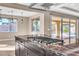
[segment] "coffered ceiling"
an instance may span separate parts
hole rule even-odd
[[[62,13],[69,15],[71,15],[79,17],[79,3],[13,3],[15,4],[12,3],[8,4],[10,3],[6,4],[4,2],[4,4],[0,4],[0,9],[1,9],[0,13],[4,14],[8,14],[11,15],[12,13],[11,11],[13,10],[13,15],[21,16],[25,16],[28,17],[33,15],[40,14],[40,12],[34,12],[31,10],[32,11],[28,10],[26,9],[28,8],[30,8],[38,10],[42,11],[40,10],[49,11],[61,13],[64,14]],[[9,7],[6,6],[11,6]],[[3,5],[5,4],[5,6]]]
[[[41,10],[45,10],[58,12],[67,14],[72,15],[79,16],[79,3],[20,3],[18,4],[24,5],[29,7],[34,8]]]

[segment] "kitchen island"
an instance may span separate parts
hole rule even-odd
[[[45,37],[45,39],[43,35],[43,37],[41,36],[42,37],[38,36],[34,37],[36,36],[34,36],[29,36],[27,35],[23,36],[19,36],[15,37],[16,41],[16,52],[15,50],[16,56],[66,56],[70,54],[71,53],[67,53],[73,49],[67,48],[67,47],[60,44],[58,43],[62,43],[62,41],[55,39],[52,40],[52,38]],[[77,47],[76,51],[78,49]],[[42,38],[43,38],[43,39],[42,40]],[[51,41],[51,42],[50,43],[50,41]]]

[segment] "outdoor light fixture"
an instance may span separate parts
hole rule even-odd
[[[13,19],[13,10],[10,11],[12,12],[10,12],[12,16],[11,15],[11,20],[14,20]],[[10,32],[9,38],[11,38],[11,21],[10,22],[10,30],[9,28]]]

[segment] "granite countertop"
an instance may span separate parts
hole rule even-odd
[[[25,46],[39,55],[45,55],[45,54],[50,56],[53,56],[53,55],[60,56],[60,55],[66,55],[67,56],[70,53],[69,51],[74,50],[74,47],[69,45],[69,49],[68,46],[57,45],[57,44],[49,44],[47,45],[45,44],[45,42],[44,43],[41,43],[36,41],[35,43],[34,41],[29,41],[27,40],[27,36],[17,36],[23,40],[26,40],[26,43]],[[27,43],[27,41],[29,42]],[[69,52],[69,53],[66,52]],[[72,47],[70,48],[70,47]],[[77,47],[76,47],[77,48]],[[71,49],[72,48],[72,49]]]

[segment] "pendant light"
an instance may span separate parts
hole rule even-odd
[[[1,13],[2,9],[0,9],[0,21],[1,19]]]
[[[2,9],[0,9],[0,25],[2,25],[1,13]]]
[[[12,36],[11,25],[11,21],[13,21],[13,10],[11,10],[11,15],[9,16],[11,16],[10,20],[11,18],[10,23],[10,38],[12,38],[11,34]]]
[[[1,18],[1,13],[2,9],[0,9],[0,20]]]
[[[21,22],[23,22],[23,12],[21,12],[22,17],[21,18]]]

